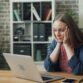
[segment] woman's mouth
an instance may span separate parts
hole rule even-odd
[[[58,40],[62,40],[62,37],[57,37]]]

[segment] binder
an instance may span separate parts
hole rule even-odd
[[[39,24],[39,41],[45,41],[45,25],[43,24]]]
[[[45,41],[45,25],[43,24],[34,24],[33,27],[34,25],[33,30],[33,40],[36,41]]]
[[[40,24],[34,24],[33,27],[34,25],[33,30],[33,39],[34,41],[38,41],[39,32],[38,25]]]

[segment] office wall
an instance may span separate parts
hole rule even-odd
[[[0,40],[2,40],[1,46],[3,42],[4,51],[6,52],[10,52],[10,23],[9,25],[10,21],[9,14],[10,10],[9,12],[9,7],[10,3],[9,5],[9,0],[0,0]],[[56,9],[55,11],[57,15],[59,13],[69,12],[71,10],[76,14],[73,16],[76,22],[78,23],[78,14],[79,10],[78,5],[79,1],[78,3],[79,0],[56,0],[56,4],[55,2],[56,6],[55,10]]]
[[[78,3],[79,5],[79,0],[56,0],[56,4],[55,2],[56,6],[56,9],[55,7],[56,11],[55,9],[57,15],[59,13],[64,13],[64,12],[68,13],[73,16],[73,17],[77,24],[78,22],[78,17],[79,7]]]
[[[83,0],[79,0],[79,27],[82,28],[83,31]]]
[[[4,52],[10,52],[10,25],[9,22],[10,24],[9,20],[10,22],[9,13],[9,0],[0,0],[0,49],[3,49]]]

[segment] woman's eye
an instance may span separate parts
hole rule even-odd
[[[53,32],[58,32],[56,31],[60,32],[64,32],[65,29],[53,29]]]
[[[53,32],[56,32],[58,30],[54,29],[53,28]]]
[[[64,32],[65,29],[59,29],[59,32]]]
[[[63,32],[65,31],[62,29],[58,31]]]

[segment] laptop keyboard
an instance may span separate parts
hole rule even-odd
[[[54,76],[46,74],[42,74],[41,76],[44,81],[48,80],[52,80],[50,79],[55,80],[59,80],[65,78],[61,76]]]
[[[50,77],[42,76],[43,81],[44,80],[49,80],[53,78]]]

